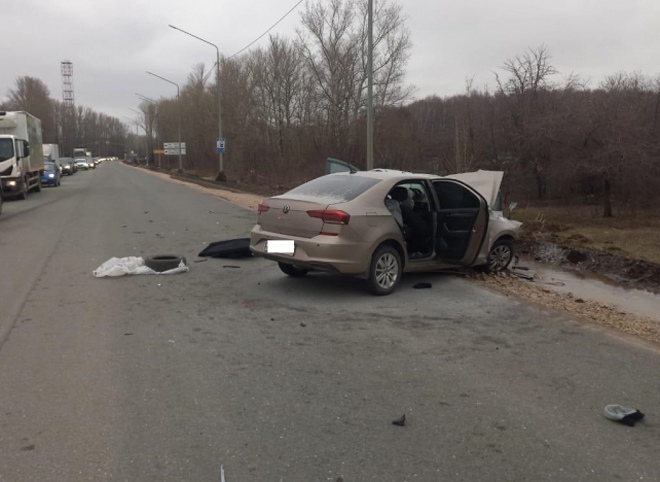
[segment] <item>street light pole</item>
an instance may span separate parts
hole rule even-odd
[[[180,103],[180,89],[178,84],[170,80],[151,72],[147,71],[147,73],[160,79],[176,86],[177,88],[177,104],[179,112],[178,113],[178,138],[179,136],[178,143],[178,156],[179,166],[178,170],[181,174],[183,171],[181,152],[182,148],[181,143],[181,126]]]
[[[147,142],[145,149],[146,168],[147,167],[149,167],[148,149],[149,147]],[[128,109],[139,115],[143,116],[143,118],[145,117],[143,112],[140,112],[134,109],[130,108]],[[141,126],[145,132],[145,139],[148,135],[146,127],[146,119],[146,117],[145,120],[145,125]],[[136,121],[136,135],[138,132],[137,126],[138,127],[140,122]]]
[[[144,126],[147,137],[147,152],[147,166],[149,165],[149,161],[148,157],[149,153],[149,147],[151,147],[151,153],[153,157],[155,155],[154,150],[154,146],[152,142],[153,127],[154,121],[154,116],[157,117],[158,113],[158,105],[157,101],[138,93],[135,93],[138,97],[149,104],[154,106],[154,110],[155,114],[152,117],[152,112],[150,108],[145,110],[149,110],[149,117],[143,110],[143,113],[145,124]],[[147,132],[147,125],[149,125],[149,129]],[[160,162],[157,163],[160,165]]]
[[[170,24],[169,27],[179,31],[199,40],[214,47],[217,55],[216,66],[217,85],[216,85],[218,101],[218,138],[222,139],[222,129],[221,106],[220,70],[220,54],[218,46],[204,39]],[[226,177],[224,171],[223,153],[219,150],[218,154],[219,162],[219,171],[216,177],[216,181],[226,181]]]
[[[137,121],[127,116],[124,116],[125,118],[130,120],[130,121],[135,123],[136,127],[136,135],[134,145],[137,152],[137,157],[139,160],[139,146],[138,141],[139,133],[138,128],[139,130],[139,125]]]

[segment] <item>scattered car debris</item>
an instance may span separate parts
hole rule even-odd
[[[615,404],[605,406],[603,415],[610,420],[622,423],[628,426],[633,427],[635,423],[641,420],[646,416],[643,413],[636,409]]]
[[[169,270],[176,269],[182,262],[185,266],[186,261],[185,257],[181,256],[173,255],[169,254],[160,255],[150,256],[144,258],[144,264],[148,267],[157,272],[161,273]]]
[[[174,266],[173,261],[164,265],[168,267],[167,269],[161,264],[156,266],[160,271],[152,267],[145,265],[145,258],[132,256],[122,258],[112,257],[91,273],[96,277],[113,277],[127,275],[152,274],[174,274],[188,272],[189,268],[185,263],[185,258],[177,257],[178,264]]]
[[[303,322],[301,322],[300,325],[302,327],[306,327],[307,325]]]
[[[249,238],[239,238],[227,240],[212,242],[203,250],[197,255],[201,257],[228,258],[234,259],[251,257],[250,244]]]
[[[432,284],[429,282],[421,282],[414,285],[413,284],[413,289],[427,289],[432,288]]]
[[[401,417],[393,421],[392,422],[393,425],[402,426],[406,425],[405,424],[406,416],[404,413]]]

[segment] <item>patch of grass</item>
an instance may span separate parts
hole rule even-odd
[[[660,210],[634,211],[615,211],[613,218],[603,218],[601,206],[553,206],[529,206],[515,210],[512,218],[523,222],[523,232],[534,239],[572,246],[577,248],[581,247],[603,251],[631,258],[660,263]]]

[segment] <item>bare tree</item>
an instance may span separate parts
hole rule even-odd
[[[54,111],[53,101],[50,97],[50,92],[46,85],[39,79],[32,77],[27,76],[16,79],[16,89],[9,89],[8,102],[12,110],[21,110],[26,111],[40,119],[42,124],[43,139],[45,143],[53,143],[57,142],[57,133],[55,128]]]
[[[309,72],[316,85],[316,101],[317,109],[327,129],[331,146],[340,153],[349,153],[354,146],[358,118],[362,115],[366,104],[367,74],[367,0],[332,0],[308,5],[302,16],[302,25],[299,36]],[[399,105],[410,95],[411,90],[403,87],[403,74],[411,44],[399,6],[394,6],[382,0],[374,13],[374,75],[375,97],[380,107]]]

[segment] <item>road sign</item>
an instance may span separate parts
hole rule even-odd
[[[223,153],[225,152],[226,142],[225,138],[217,138],[216,141],[216,151],[219,153]]]
[[[164,155],[179,155],[179,149],[178,147],[179,143],[175,142],[167,142],[163,145]],[[186,154],[186,143],[182,141],[181,146],[181,154],[184,155]]]

